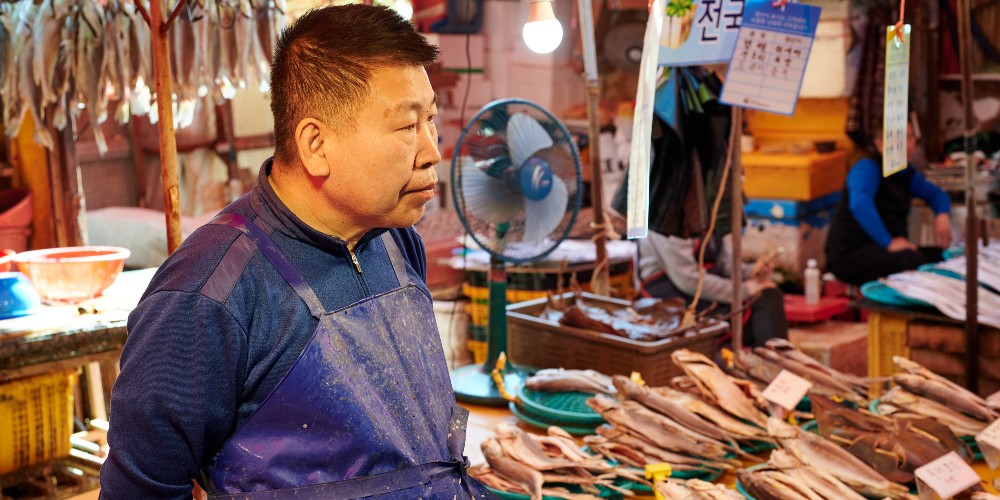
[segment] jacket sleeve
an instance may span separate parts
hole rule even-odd
[[[694,254],[694,241],[690,239],[684,239],[671,236],[666,238],[661,236],[661,240],[657,241],[656,250],[664,266],[664,270],[669,278],[678,289],[687,294],[693,296],[696,291],[699,277],[697,260]],[[722,303],[732,303],[732,285],[730,279],[708,272],[704,272],[701,300],[716,301]]]
[[[950,213],[951,209],[951,201],[947,193],[937,186],[929,182],[923,174],[915,169],[911,180],[911,193],[926,202],[931,208],[935,214]]]
[[[876,163],[868,158],[859,161],[847,176],[846,185],[850,211],[858,223],[871,240],[881,247],[887,248],[892,238],[876,208],[874,200],[881,181],[881,173]]]
[[[128,336],[121,358],[121,373],[113,388],[108,439],[110,452],[101,472],[101,499],[191,499],[192,482],[214,457],[208,456],[220,449],[234,427],[246,369],[247,337],[244,330],[223,305],[196,293],[162,291],[146,296],[128,318]]]

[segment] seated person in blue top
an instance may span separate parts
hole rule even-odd
[[[434,122],[438,101],[425,69],[438,52],[408,21],[386,7],[353,4],[310,10],[282,32],[275,49],[270,83],[275,145],[274,156],[263,163],[254,189],[222,210],[218,218],[194,231],[158,270],[128,321],[128,337],[121,356],[121,374],[113,388],[108,439],[111,451],[101,471],[101,499],[191,499],[194,480],[213,498],[434,499],[493,498],[492,494],[468,475],[463,452],[468,412],[456,405],[429,294],[424,246],[414,228],[434,194],[437,177],[434,166],[441,161]]]
[[[941,261],[943,248],[951,243],[950,199],[944,191],[932,184],[911,165],[885,178],[882,175],[882,140],[880,131],[874,140],[874,147],[871,155],[858,161],[848,174],[844,190],[828,234],[825,248],[828,268],[839,280],[857,285],[899,272],[918,268],[922,264]],[[918,247],[908,239],[908,219],[912,198],[919,198],[928,204],[935,214],[934,231],[937,247]],[[916,150],[917,140],[912,125],[907,129],[907,157],[912,158]]]
[[[698,311],[703,311],[714,304],[716,309],[712,313],[715,317],[731,310],[733,301],[731,236],[710,238],[706,243],[702,239],[667,236],[650,230],[647,238],[637,240],[639,255],[639,274],[642,281],[641,292],[644,296],[666,299],[681,298],[688,304],[692,301],[698,287],[699,274],[698,255],[702,244],[706,244],[704,264],[705,269],[700,299],[696,307]],[[773,271],[771,264],[763,264],[754,273],[754,266],[746,265],[739,271],[743,281],[742,298],[749,301],[749,310],[737,318],[727,319],[731,323],[740,319],[745,325],[743,342],[744,346],[761,347],[769,338],[787,338],[788,326],[784,308],[783,293],[769,277]]]

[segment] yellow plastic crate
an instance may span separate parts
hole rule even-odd
[[[76,378],[76,371],[64,371],[12,381],[0,385],[0,475],[27,466],[36,464],[55,458],[67,457],[70,452],[70,436],[73,424],[73,388]]]
[[[468,340],[467,343],[467,348],[473,355],[473,360],[475,364],[480,364],[485,363],[488,352],[488,343],[485,341]]]
[[[897,370],[892,358],[897,355],[910,359],[910,348],[907,341],[908,333],[908,320],[904,317],[870,310],[867,322],[869,331],[868,342],[868,375],[872,380],[888,377],[894,374]],[[880,395],[882,391],[882,385],[878,383],[873,383],[871,388],[873,394]]]

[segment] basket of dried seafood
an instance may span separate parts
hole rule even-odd
[[[682,347],[711,356],[717,351],[721,335],[728,331],[728,322],[704,317],[691,327],[680,327],[684,309],[682,303],[644,299],[633,302],[581,292],[571,292],[508,306],[508,356],[513,364],[537,368],[592,369],[605,374],[628,374],[637,370],[650,385],[667,385],[672,377],[682,373],[670,359],[670,353]]]

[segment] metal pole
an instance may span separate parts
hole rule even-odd
[[[156,98],[158,113],[159,149],[164,200],[164,210],[166,222],[168,254],[172,254],[181,243],[181,236],[176,138],[174,131],[172,101],[172,86],[170,66],[170,51],[168,36],[169,23],[164,23],[161,0],[150,0],[150,25],[152,40]]]
[[[594,216],[594,224],[603,228],[605,223],[603,192],[603,178],[599,145],[600,141],[599,106],[599,86],[591,0],[578,0],[578,5],[580,25],[579,25],[584,55],[585,81],[588,94],[587,106],[589,139],[588,143],[591,171],[591,200]],[[612,228],[608,228],[595,234],[596,258],[592,286],[594,294],[609,295],[609,266],[606,248],[606,231]]]
[[[735,105],[732,109],[732,123],[728,146],[732,157],[730,181],[731,191],[731,212],[732,276],[733,297],[731,307],[734,312],[738,311],[742,306],[743,301],[742,292],[743,285],[741,237],[743,208],[740,137],[742,132],[743,108]],[[732,346],[735,351],[743,347],[743,329],[742,320],[743,314],[735,314],[732,318]],[[719,187],[724,190],[724,185]]]
[[[961,87],[965,116],[965,130],[964,143],[966,155],[966,179],[965,202],[967,214],[965,242],[967,263],[966,278],[966,316],[965,369],[966,387],[973,392],[977,392],[979,375],[978,362],[979,339],[978,322],[978,215],[976,211],[975,188],[975,167],[973,155],[975,148],[973,104],[971,38],[971,7],[970,0],[959,0],[957,4],[958,10],[958,26],[962,83]]]

